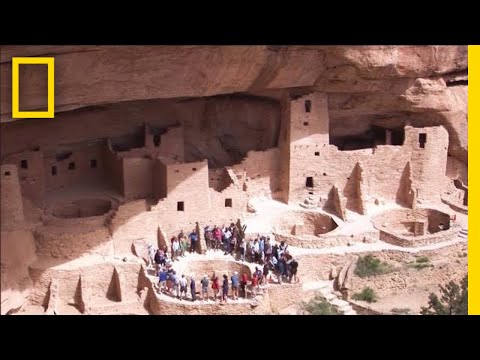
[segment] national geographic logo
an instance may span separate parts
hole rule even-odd
[[[12,118],[54,118],[54,57],[12,57]],[[19,65],[30,65],[32,64],[47,65],[48,77],[48,96],[47,101],[48,104],[47,111],[19,111]]]

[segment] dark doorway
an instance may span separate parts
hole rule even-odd
[[[177,211],[184,211],[184,203],[183,201],[181,202],[177,202]]]
[[[161,138],[159,134],[155,135],[153,137],[154,146],[156,147],[159,147]]]
[[[305,111],[308,113],[312,112],[311,111],[311,100],[305,100]]]
[[[306,187],[311,187],[315,186],[313,184],[313,177],[307,177],[306,180]]]
[[[90,159],[90,167],[93,168],[97,168],[97,161],[96,159],[92,159],[91,161]]]
[[[56,176],[57,174],[57,168],[56,166],[52,166],[51,169],[51,174],[52,176]]]
[[[21,160],[21,168],[24,169],[28,169],[28,164],[27,160]]]
[[[425,133],[420,133],[419,136],[419,140],[420,148],[425,148],[425,144],[427,141],[427,134]]]

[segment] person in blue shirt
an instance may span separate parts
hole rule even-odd
[[[191,247],[190,252],[193,253],[196,251],[196,246],[198,238],[198,234],[196,233],[195,229],[193,229],[189,236],[191,243]]]
[[[233,300],[235,300],[238,298],[238,294],[239,282],[238,272],[234,272],[234,273],[231,277],[232,288]]]
[[[163,267],[159,272],[159,278],[160,292],[165,292],[166,286],[167,276],[167,272]]]

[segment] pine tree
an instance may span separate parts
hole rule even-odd
[[[428,307],[422,307],[421,314],[426,315],[468,315],[468,278],[466,275],[461,281],[459,285],[452,281],[443,286],[439,284],[441,295],[440,299],[436,294],[432,293],[429,296]]]

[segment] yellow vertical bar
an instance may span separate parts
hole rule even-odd
[[[12,117],[15,118],[19,117],[19,66],[18,59],[14,58],[12,58]]]
[[[53,118],[54,118],[54,72],[54,58],[52,57],[49,61],[47,65],[48,65],[48,96],[47,94],[48,100],[48,106],[47,111],[48,117]]]
[[[480,135],[480,51],[480,45],[468,46],[468,143],[469,147],[468,152],[468,159],[469,167],[468,178],[470,186],[468,194],[469,216],[469,221],[468,262],[468,280],[469,284],[468,295],[468,308],[469,314],[480,315],[480,236],[480,224],[475,222],[475,218],[480,214],[479,207],[480,201],[479,196],[480,190],[478,186],[475,186],[474,175],[477,180],[480,175],[480,169],[478,165],[478,161],[480,154],[480,142],[475,140],[475,136]]]

